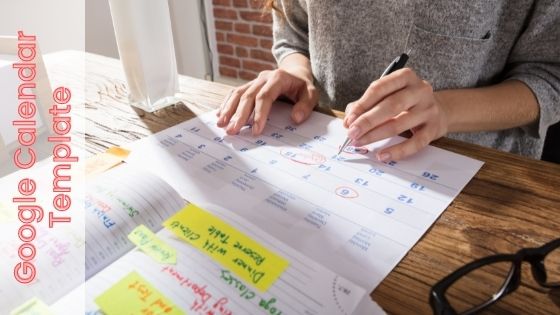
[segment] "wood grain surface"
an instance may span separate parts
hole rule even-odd
[[[485,165],[431,228],[381,284],[370,295],[390,314],[432,314],[428,301],[429,291],[433,284],[456,269],[473,260],[497,253],[513,253],[524,247],[536,247],[560,236],[560,165],[530,159],[448,139],[439,139],[433,145],[483,161]],[[217,107],[232,88],[221,84],[180,76],[180,86],[182,103],[151,114],[141,114],[128,105],[124,75],[118,60],[77,52],[61,52],[46,58],[46,66],[53,86],[58,85],[74,86],[77,91],[76,95],[83,97],[84,108],[81,114],[85,120],[85,127],[76,134],[85,138],[84,148],[91,154],[101,152],[111,146],[118,146],[142,138]],[[523,267],[522,283],[519,289],[497,303],[485,313],[490,314],[560,314],[560,292],[544,290],[533,280],[529,266],[526,262]],[[486,286],[499,286],[503,280],[494,273],[483,271],[476,281],[460,285],[457,291],[459,303],[473,303]],[[83,95],[79,95],[80,84],[82,79],[75,75],[85,63],[85,90]],[[556,261],[553,266],[560,273],[560,261]]]

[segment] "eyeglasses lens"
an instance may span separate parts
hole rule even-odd
[[[544,263],[547,276],[547,285],[556,285],[560,286],[560,246],[547,255],[545,258]]]
[[[501,291],[513,266],[511,262],[498,262],[485,265],[466,274],[453,284],[446,292],[446,297],[452,307],[460,314],[469,311],[494,299]]]

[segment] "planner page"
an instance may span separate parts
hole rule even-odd
[[[51,215],[60,216],[53,208],[53,164],[49,159],[37,163],[31,169],[14,172],[0,179],[0,251],[2,255],[0,262],[0,314],[8,314],[27,300],[37,298],[49,304],[57,300],[84,281],[84,227],[82,207],[76,206],[67,210],[63,215],[71,218],[71,222],[54,222],[49,228],[49,219]],[[77,169],[63,173],[72,176],[72,198],[81,196],[83,179]],[[18,187],[27,186],[24,190],[33,192],[29,194],[20,194]],[[33,275],[31,282],[23,284],[18,281],[26,281]],[[80,201],[76,199],[72,201],[78,206]]]
[[[160,229],[163,221],[178,210],[182,208],[185,202],[175,190],[158,177],[127,164],[123,164],[88,180],[85,198],[85,213],[86,221],[85,238],[86,244],[85,261],[86,279],[98,272],[130,250],[135,247],[127,237],[134,228],[141,224],[156,231]]]
[[[153,312],[155,306],[150,299],[157,299],[160,306],[164,304],[168,314],[298,314],[302,315],[325,314],[350,314],[367,295],[364,289],[327,269],[268,235],[263,230],[226,209],[206,204],[204,210],[210,218],[203,221],[222,220],[234,229],[227,232],[227,239],[231,242],[237,233],[241,233],[278,255],[278,259],[287,261],[287,268],[266,288],[260,288],[244,280],[242,276],[227,268],[209,255],[213,250],[205,246],[204,250],[188,244],[166,227],[156,234],[160,241],[175,249],[177,253],[176,263],[163,264],[155,260],[138,248],[130,252],[97,274],[86,282],[86,314],[100,314],[102,309],[106,314],[117,314],[119,305],[126,303],[128,311],[138,306]],[[187,226],[190,221],[196,219],[187,215],[182,222],[188,224],[181,227],[179,236],[188,231],[189,237],[195,233],[194,229],[200,225]],[[374,303],[370,302],[369,309],[376,309]],[[138,282],[142,284],[143,290],[137,289]],[[208,233],[206,241],[213,239]],[[222,233],[219,240],[224,240]],[[218,240],[216,244],[224,244]]]
[[[375,288],[388,274],[428,229],[482,166],[482,162],[431,146],[404,160],[381,163],[375,157],[376,152],[381,148],[401,142],[405,138],[395,137],[359,148],[347,147],[341,155],[337,153],[347,134],[340,119],[314,112],[304,124],[294,125],[290,118],[291,105],[275,103],[262,135],[254,138],[248,125],[238,135],[229,136],[220,128],[216,127],[216,113],[212,112],[182,123],[133,144],[127,162],[154,172],[177,190],[182,197],[196,204],[212,203],[231,210],[240,216],[264,229],[274,237],[335,272],[369,290]]]

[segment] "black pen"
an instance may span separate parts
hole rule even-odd
[[[403,68],[408,60],[409,58],[408,53],[404,53],[399,56],[395,58],[385,70],[380,77],[381,78],[393,72]],[[347,137],[343,144],[342,145],[337,155],[340,155],[349,143],[350,143],[351,139]]]

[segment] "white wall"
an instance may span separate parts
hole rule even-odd
[[[17,36],[17,30],[23,30],[30,34],[36,35],[41,51],[44,53],[70,49],[77,50],[84,50],[84,0],[50,0],[46,1],[36,0],[0,0],[0,35],[4,35]]]
[[[208,62],[208,55],[207,46],[204,40],[203,31],[199,14],[201,7],[199,0],[169,0],[172,24],[178,68],[178,73],[205,79],[210,73],[210,66]],[[115,39],[109,7],[108,0],[86,0],[86,51],[113,57],[118,58],[118,52]],[[208,25],[211,26],[210,32],[211,36],[211,46],[215,48],[215,42],[213,34],[213,19],[211,11],[211,0],[204,0],[207,7],[207,12],[202,12],[209,18]],[[144,1],[165,1],[163,0],[141,0]]]
[[[119,57],[110,13],[108,0],[85,0],[85,32],[86,36],[85,47],[86,51],[115,58]]]
[[[47,53],[62,50],[82,50],[112,57],[119,58],[109,9],[108,0],[0,0],[0,35],[17,35],[17,31],[22,29],[38,36],[38,42],[43,53]],[[210,73],[210,69],[207,46],[204,40],[202,27],[199,14],[201,9],[200,0],[169,0],[176,52],[179,73],[205,79]],[[215,52],[214,23],[211,8],[212,0],[204,0],[206,7],[205,13],[208,23],[211,49]],[[164,1],[162,0],[141,0],[145,1]]]

